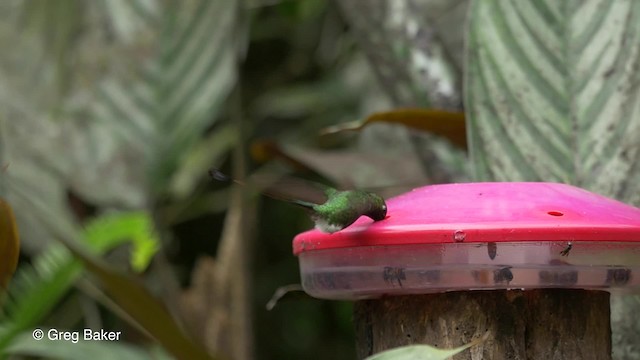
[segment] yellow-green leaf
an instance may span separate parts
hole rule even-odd
[[[484,341],[488,336],[488,332],[481,338],[479,338],[467,344],[457,348],[451,349],[440,349],[426,345],[412,345],[400,347],[384,351],[366,358],[365,360],[444,360]]]
[[[138,272],[144,271],[157,251],[159,246],[159,240],[157,234],[155,234],[153,222],[149,214],[142,211],[131,211],[133,212],[117,213],[104,215],[94,220],[87,224],[84,232],[84,236],[87,242],[95,245],[97,249],[103,250],[116,244],[130,241],[132,245],[131,264],[132,268]]]
[[[10,279],[16,268],[18,260],[20,243],[19,242],[19,236],[17,227],[12,209],[6,201],[0,198],[0,287],[5,288],[8,284]]]
[[[465,121],[464,113],[432,109],[411,109],[409,108],[375,113],[360,121],[349,122],[329,127],[322,130],[321,135],[328,135],[348,131],[357,131],[373,123],[382,122],[401,124],[410,127],[444,137],[453,144],[464,149],[467,149],[467,143]]]

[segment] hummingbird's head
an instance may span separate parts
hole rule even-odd
[[[376,194],[370,194],[372,206],[370,212],[364,214],[375,221],[380,221],[386,219],[387,210],[387,206],[383,198]]]

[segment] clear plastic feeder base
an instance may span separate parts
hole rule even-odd
[[[638,291],[640,287],[640,250],[635,242],[611,242],[528,241],[518,242],[425,244],[394,246],[370,246],[316,250],[299,254],[302,284],[306,292],[317,298],[353,300],[382,297],[388,295],[401,295],[476,290],[546,288],[573,288],[607,290]]]

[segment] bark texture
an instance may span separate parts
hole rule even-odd
[[[575,289],[540,289],[536,290],[507,290],[456,292],[411,296],[402,296],[356,302],[354,311],[358,359],[393,347],[422,343],[441,348],[453,348],[470,342],[489,332],[488,340],[455,356],[454,360],[469,359],[559,360],[564,359],[611,359],[611,335],[609,301],[609,293],[602,291],[591,291]]]

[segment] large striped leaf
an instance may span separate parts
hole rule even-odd
[[[474,2],[471,8],[466,67],[466,100],[471,154],[479,179],[508,181],[529,180],[568,182],[636,205],[640,204],[640,16],[640,1],[578,0],[522,0],[514,1],[485,0]],[[639,323],[632,315],[640,309],[638,298],[613,296],[612,301],[613,350],[616,358],[637,357]]]
[[[236,77],[236,66],[238,38],[243,32],[237,28],[238,7],[236,2],[221,2],[202,0],[193,0],[182,2],[163,2],[160,14],[141,8],[133,7],[129,14],[145,26],[154,39],[150,43],[150,56],[131,70],[140,76],[112,76],[101,83],[98,98],[93,107],[93,115],[103,126],[129,146],[136,148],[155,192],[165,192],[190,152],[194,150],[204,131],[214,123],[224,100],[235,83]],[[181,179],[185,183],[194,184],[192,179]],[[207,165],[198,174],[205,172]],[[126,2],[119,5],[126,7]]]
[[[636,160],[640,154],[640,10],[639,1],[579,0],[528,0],[510,1],[487,0],[475,2],[471,8],[466,71],[466,101],[469,121],[472,157],[479,178],[506,181],[557,181],[570,183],[632,203],[640,204],[640,163]]]

